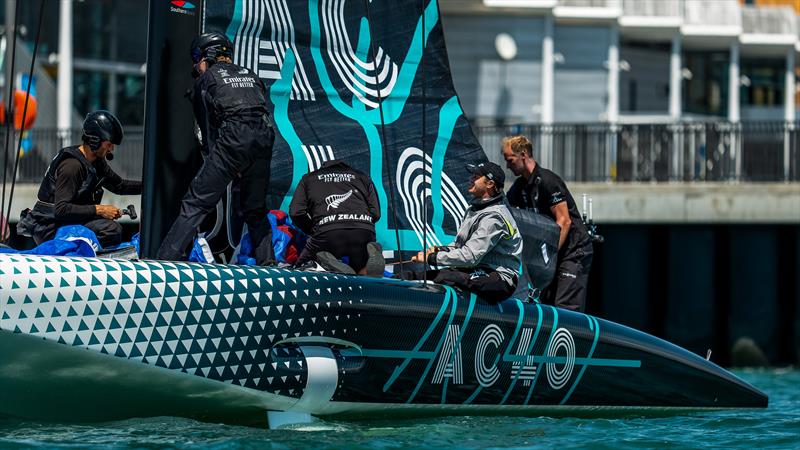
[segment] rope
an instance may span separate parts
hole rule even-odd
[[[427,248],[428,208],[428,199],[426,193],[426,184],[429,183],[426,147],[427,125],[426,115],[427,111],[427,83],[425,65],[425,33],[426,29],[425,22],[425,0],[420,0],[421,8],[421,44],[422,48],[420,65],[422,73],[422,147],[423,169],[423,198],[421,203],[422,207],[423,227],[423,274],[423,284],[427,285],[427,278],[428,268],[426,252]]]
[[[44,12],[44,6],[45,0],[41,0],[39,10],[39,18],[37,26],[36,37],[34,45],[28,77],[28,82],[23,110],[21,125],[23,130],[26,120],[31,89],[33,82],[33,74],[40,41]],[[21,135],[18,142],[13,171],[12,176],[8,207],[5,217],[7,222],[11,211],[12,201],[14,193],[19,162],[22,143]],[[15,29],[17,28],[19,15],[17,12],[16,17]],[[6,119],[10,123],[13,117],[10,117]],[[19,4],[19,0],[17,0],[17,7]],[[6,143],[9,141],[7,137]],[[5,179],[4,181],[4,189],[5,187]]]
[[[13,85],[13,79],[15,71],[17,32],[19,21],[19,7],[20,1],[16,0],[15,6],[14,29],[9,31],[13,31],[13,36],[6,36],[7,46],[9,42],[12,46],[12,57],[11,55],[9,78],[6,82],[8,87],[6,123],[6,130],[4,150],[3,175],[3,183],[0,204],[0,216],[5,209],[6,189],[8,171],[9,147],[9,139],[13,129],[11,125],[13,118]],[[0,231],[0,238],[2,238],[2,242],[6,242],[4,229]],[[9,223],[8,218],[4,217],[7,225]],[[12,201],[9,197],[9,206]]]
[[[28,77],[28,82],[23,110],[22,121],[21,125],[23,129],[26,121],[31,89],[33,82],[33,74],[40,41],[44,12],[44,6],[45,0],[41,0],[40,5],[36,36]],[[18,143],[12,175],[11,185],[8,208],[6,212],[7,219],[11,212],[12,201],[14,194],[22,143],[21,135]]]
[[[385,164],[388,174],[390,197],[390,204],[391,208],[397,248],[401,259],[402,255],[401,243],[399,233],[397,212],[394,193],[394,188],[392,174],[393,171],[390,165],[390,160],[387,156],[387,150],[388,142],[386,136],[385,123],[382,100],[377,70],[377,63],[375,45],[375,38],[369,4],[369,0],[364,0],[364,6],[366,10],[369,27],[370,37],[370,51],[374,66],[374,70],[376,89],[378,96],[379,111],[381,123],[382,149],[383,160]],[[401,260],[400,267],[402,273],[403,265]]]

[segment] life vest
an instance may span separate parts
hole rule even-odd
[[[213,111],[212,124],[218,126],[225,120],[231,117],[254,116],[261,116],[267,113],[265,92],[260,80],[252,70],[232,64],[217,62],[208,69],[204,75],[213,78],[215,86],[214,93],[205,98],[213,104]]]
[[[56,173],[61,163],[69,158],[74,158],[78,160],[85,170],[86,176],[78,191],[77,195],[71,203],[88,205],[91,204],[99,204],[102,199],[103,192],[102,187],[104,179],[98,172],[99,167],[104,174],[105,160],[101,159],[95,164],[89,163],[77,146],[71,146],[60,150],[52,160],[38,191],[38,201],[53,205],[55,200]]]

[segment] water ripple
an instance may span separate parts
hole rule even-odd
[[[616,450],[672,447],[705,449],[712,448],[798,448],[800,434],[800,371],[764,370],[738,372],[740,376],[770,394],[770,407],[765,410],[737,410],[699,413],[657,418],[633,417],[615,419],[597,418],[446,417],[414,420],[360,422],[342,422],[322,421],[289,429],[273,430],[206,423],[171,417],[140,419],[85,425],[42,423],[8,418],[0,419],[0,447],[19,449],[107,449],[130,448],[155,449],[211,449],[215,450],[316,448],[325,449],[376,449],[457,447],[470,449],[485,448],[586,448]]]

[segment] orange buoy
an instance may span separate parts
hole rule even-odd
[[[14,127],[19,130],[20,129],[28,130],[32,127],[37,116],[38,108],[38,104],[36,98],[32,96],[28,97],[27,112],[25,109],[26,91],[20,90],[15,90],[14,95]],[[23,113],[25,113],[24,124],[23,123]],[[3,111],[2,116],[6,113]]]

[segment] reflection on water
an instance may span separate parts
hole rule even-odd
[[[619,419],[487,417],[448,417],[419,420],[347,422],[320,421],[288,429],[272,430],[205,423],[170,417],[139,419],[88,425],[69,425],[24,421],[10,418],[0,419],[0,447],[35,448],[118,448],[122,447],[235,449],[256,448],[388,448],[413,447],[508,448],[539,447],[586,447],[618,450],[624,448],[655,448],[667,446],[702,448],[797,448],[800,437],[800,371],[780,370],[736,372],[743,378],[769,394],[771,403],[767,410],[737,410],[699,413],[659,418],[634,417]]]

